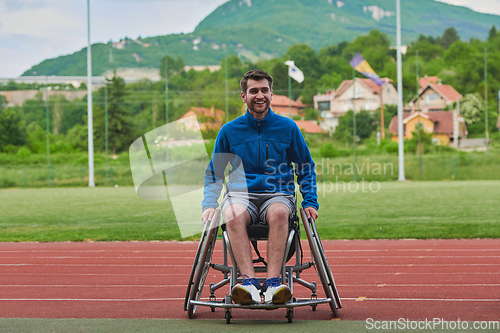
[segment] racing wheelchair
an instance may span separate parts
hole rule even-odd
[[[293,297],[289,302],[280,304],[233,304],[231,298],[231,288],[242,280],[239,276],[239,271],[233,256],[228,236],[224,225],[220,225],[221,214],[220,209],[216,210],[212,219],[206,222],[198,245],[185,296],[184,309],[188,314],[188,318],[192,319],[198,306],[209,306],[214,313],[216,307],[225,309],[225,320],[228,325],[232,317],[232,310],[237,308],[274,310],[280,308],[287,308],[286,318],[290,324],[293,320],[293,308],[301,306],[311,306],[312,311],[316,311],[317,305],[328,303],[334,317],[338,317],[338,310],[342,307],[335,283],[313,219],[307,219],[304,211],[301,207],[300,216],[306,233],[311,254],[312,262],[304,262],[300,238],[299,219],[297,215],[291,216],[289,223],[289,231],[281,274],[282,283],[287,284],[293,294],[294,282],[312,291],[310,299],[297,299]],[[267,240],[269,230],[267,224],[260,223],[247,226],[247,233],[256,253],[259,257],[253,263],[263,263],[264,265],[254,265],[255,273],[266,272],[267,267],[257,248],[257,241]],[[317,296],[317,283],[306,281],[300,277],[301,272],[314,266],[326,297],[319,300]],[[223,279],[217,283],[210,283],[209,287],[210,295],[208,300],[201,300],[202,293],[207,275],[210,269],[223,273]],[[223,264],[212,263],[212,256],[216,243],[219,226],[222,230]],[[218,301],[214,292],[229,284],[229,293]],[[294,264],[287,264],[294,257]],[[231,265],[229,264],[228,255],[231,260]],[[262,282],[266,278],[258,278]]]

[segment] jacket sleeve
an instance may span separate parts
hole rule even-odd
[[[312,207],[318,210],[319,206],[317,199],[316,167],[304,138],[297,125],[294,124],[291,135],[292,135],[290,148],[290,158],[295,164],[295,173],[297,176],[297,181],[299,185],[299,188],[303,198],[302,205],[303,208]]]
[[[228,162],[225,154],[223,153],[229,152],[229,143],[227,140],[224,129],[223,127],[217,136],[212,154],[211,159],[205,171],[204,182],[204,186],[202,206],[202,210],[209,208],[218,208],[218,201],[225,179],[224,172]]]

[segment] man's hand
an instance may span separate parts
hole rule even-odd
[[[310,207],[303,208],[307,218],[309,219],[311,217],[314,219],[312,220],[316,220],[318,216],[318,214],[315,208],[311,207]]]
[[[207,220],[211,220],[214,214],[215,210],[214,208],[208,208],[203,211],[202,216],[201,218],[203,223],[205,224]]]

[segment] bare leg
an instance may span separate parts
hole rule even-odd
[[[255,278],[250,243],[246,229],[246,226],[251,223],[251,216],[245,207],[240,204],[232,204],[225,209],[224,214],[226,224],[226,228],[230,242],[233,254],[241,274],[248,275],[249,278]]]
[[[289,208],[283,203],[275,202],[269,207],[267,213],[267,219],[269,226],[269,235],[267,245],[267,257],[268,261],[267,272],[267,279],[280,276],[281,272],[285,249],[288,236],[288,232]]]

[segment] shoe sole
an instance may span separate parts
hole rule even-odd
[[[271,301],[267,301],[266,303],[279,304],[286,303],[290,301],[292,297],[292,295],[290,289],[284,287],[275,292],[273,296]]]
[[[233,288],[231,293],[231,297],[234,302],[238,304],[252,304],[256,302],[253,299],[251,294],[247,290],[240,288],[237,287],[237,286]]]

